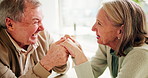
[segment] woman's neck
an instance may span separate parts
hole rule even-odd
[[[115,39],[114,41],[109,43],[107,46],[111,47],[113,50],[116,50],[118,46],[119,40],[120,39]]]

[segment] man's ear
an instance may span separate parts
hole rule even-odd
[[[124,25],[123,25],[118,29],[117,34],[117,38],[120,39],[124,31],[123,32]]]
[[[13,21],[11,18],[7,17],[5,20],[7,29],[10,31],[13,31],[14,30]]]

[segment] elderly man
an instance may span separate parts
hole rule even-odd
[[[46,78],[51,74],[52,70],[53,70],[59,73],[64,73],[64,72],[67,68],[67,60],[69,55],[68,54],[65,49],[61,46],[59,44],[62,40],[59,41],[55,43],[53,43],[53,39],[51,37],[48,33],[44,31],[44,28],[42,24],[42,20],[43,18],[40,6],[40,2],[37,0],[0,0],[0,49],[0,77],[5,78],[14,78],[18,77],[23,78],[35,78],[37,77],[42,78]]]

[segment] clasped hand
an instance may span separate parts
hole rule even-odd
[[[64,39],[64,41],[59,44],[64,47],[67,51],[73,58],[75,61],[73,62],[77,65],[81,64],[87,61],[87,59],[83,52],[81,47],[79,43],[74,40],[73,38],[68,35],[66,35],[60,39]]]
[[[56,67],[64,65],[68,62],[67,61],[70,54],[75,60],[75,64],[77,65],[87,61],[86,57],[85,56],[82,51],[81,47],[80,46],[73,38],[68,35],[66,35],[63,37],[58,41],[52,44],[51,45],[49,51],[48,50],[46,57],[45,55],[41,61],[40,60],[41,65],[43,65],[48,71],[52,69],[53,67],[58,66]]]

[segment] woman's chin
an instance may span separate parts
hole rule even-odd
[[[99,40],[96,42],[99,44],[104,44]]]
[[[99,44],[106,45],[108,44],[103,42],[99,40],[96,42]]]

